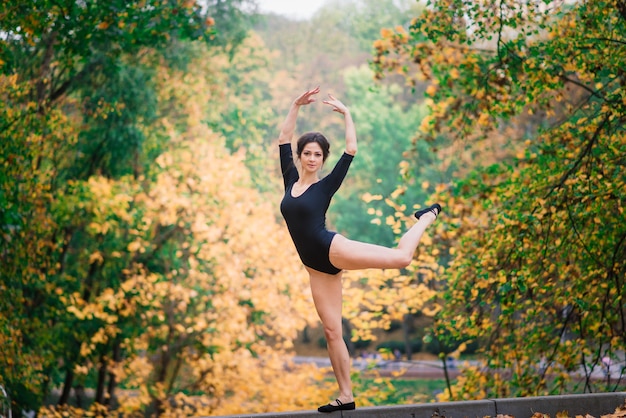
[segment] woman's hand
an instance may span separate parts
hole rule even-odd
[[[319,93],[320,89],[319,86],[311,90],[308,90],[296,98],[291,105],[285,121],[283,123],[279,136],[279,144],[285,144],[290,142],[296,127],[296,121],[300,106],[307,105],[315,102],[314,96]]]
[[[319,86],[311,90],[308,90],[299,96],[294,100],[294,104],[298,106],[307,105],[311,103],[315,102],[315,98],[313,96],[319,93],[320,89],[320,87]]]
[[[329,105],[333,108],[333,111],[340,113],[344,115],[348,113],[348,109],[340,100],[336,99],[333,95],[329,94],[328,95],[329,99],[328,100],[324,100],[323,103]]]
[[[347,107],[341,101],[337,99],[332,95],[328,93],[328,99],[322,102],[332,107],[333,111],[337,112],[344,115],[345,127],[345,132],[346,148],[345,152],[350,155],[355,155],[357,151],[357,142],[355,126],[350,113]]]

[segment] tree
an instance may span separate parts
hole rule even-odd
[[[476,339],[484,342],[485,368],[469,368],[449,396],[456,398],[543,394],[568,391],[618,390],[622,375],[600,381],[591,377],[606,356],[618,361],[626,346],[625,312],[626,235],[624,216],[626,145],[623,127],[626,116],[624,57],[626,25],[626,6],[622,0],[556,4],[503,2],[492,4],[432,1],[422,17],[414,20],[409,30],[387,31],[377,45],[376,64],[381,77],[387,70],[402,71],[410,84],[429,81],[430,113],[422,125],[422,137],[428,140],[444,137],[459,151],[465,146],[470,151],[499,135],[515,133],[512,152],[501,154],[492,166],[476,163],[467,175],[439,192],[436,197],[444,202],[448,221],[438,228],[439,250],[452,256],[444,277],[448,287],[439,300],[442,309],[437,327],[457,340]],[[524,127],[528,114],[542,117]]]
[[[185,63],[163,60],[174,55],[171,48],[191,39],[236,50],[224,30],[218,40],[213,29],[217,18],[231,16],[228,12],[246,1],[200,5],[193,2],[148,3],[144,2],[97,2],[4,2],[0,8],[3,35],[0,45],[0,83],[2,87],[0,155],[1,174],[0,197],[0,271],[3,296],[0,306],[0,345],[1,383],[9,389],[16,413],[25,408],[36,408],[55,387],[62,389],[58,404],[66,403],[71,392],[95,379],[96,401],[109,404],[122,377],[111,370],[131,352],[125,345],[136,336],[137,318],[117,312],[117,306],[102,302],[137,272],[139,261],[129,248],[133,234],[144,223],[136,197],[154,179],[153,160],[165,151],[171,134],[163,123],[163,103],[157,100],[155,70],[160,65],[184,68]],[[154,247],[171,251],[180,243],[168,228],[154,230]],[[95,375],[84,376],[84,365],[88,361],[97,371]]]
[[[99,244],[81,253],[100,268],[98,293],[88,294],[77,292],[64,299],[69,311],[75,318],[74,330],[87,330],[78,341],[80,350],[72,365],[74,372],[83,379],[93,376],[92,370],[97,370],[107,393],[96,401],[106,405],[108,397],[115,397],[121,411],[146,413],[158,415],[186,411],[195,415],[239,412],[260,409],[270,394],[263,389],[269,379],[280,376],[286,360],[277,354],[289,346],[297,331],[311,318],[305,278],[287,258],[282,262],[271,254],[282,250],[286,232],[274,220],[274,208],[253,190],[240,155],[231,157],[208,132],[198,126],[197,139],[186,141],[160,156],[154,168],[155,180],[144,188],[127,178],[115,182],[102,178],[91,178],[87,186],[93,195],[92,204],[80,199],[95,216],[88,230],[93,243],[111,242],[111,249]],[[231,393],[239,393],[243,387],[251,393],[246,407],[225,402]],[[309,380],[294,367],[292,383],[307,384]],[[133,391],[127,394],[109,391],[111,381]],[[282,236],[283,240],[267,240],[267,236]],[[220,181],[227,172],[230,182]],[[290,406],[276,403],[278,409]]]

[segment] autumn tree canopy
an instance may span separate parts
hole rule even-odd
[[[313,319],[305,276],[291,260],[298,260],[279,221],[272,201],[258,192],[245,164],[245,152],[234,152],[218,129],[210,129],[206,121],[225,117],[231,91],[218,82],[244,42],[242,2],[167,2],[61,2],[4,2],[0,8],[2,38],[0,42],[0,288],[0,384],[8,390],[15,414],[43,407],[80,413],[68,405],[71,394],[78,407],[127,416],[172,416],[263,411],[269,403],[279,410],[299,403],[315,405],[328,397],[319,390],[286,405],[276,394],[312,383],[317,372],[292,365],[292,379],[271,383],[288,364],[284,351],[290,348],[297,331]],[[248,402],[225,402],[234,393]]]
[[[487,356],[484,367],[469,369],[447,396],[457,398],[545,394],[578,391],[616,390],[616,380],[594,380],[605,356],[622,363],[626,342],[626,216],[624,210],[626,198],[626,64],[626,5],[623,1],[539,2],[472,2],[431,0],[423,14],[407,27],[384,31],[376,44],[374,63],[380,78],[391,72],[403,74],[409,87],[428,82],[429,114],[423,121],[418,139],[432,142],[454,159],[462,176],[441,189],[433,198],[444,202],[446,215],[435,236],[441,251],[451,256],[441,280],[447,288],[436,300],[441,310],[435,333],[455,341],[480,340]]]
[[[305,277],[277,209],[282,189],[274,136],[294,93],[316,81],[346,100],[353,112],[362,145],[358,158],[328,217],[330,226],[353,238],[389,244],[408,227],[416,202],[441,200],[446,211],[426,236],[409,269],[354,272],[346,275],[346,323],[353,339],[370,339],[374,329],[416,314],[438,317],[432,333],[445,356],[478,342],[485,354],[483,367],[469,368],[441,399],[617,389],[616,380],[595,380],[603,357],[624,361],[625,221],[625,8],[623,1],[564,3],[431,1],[426,7],[406,1],[353,0],[328,4],[310,21],[296,22],[277,16],[253,20],[254,1],[62,1],[11,1],[0,6],[0,380],[11,396],[15,414],[44,407],[50,415],[61,412],[137,416],[207,415],[305,409],[327,401],[330,392],[318,370],[288,364],[295,333],[316,320]],[[298,119],[298,131],[323,130],[340,150],[342,127],[319,106]],[[357,382],[358,393],[384,403],[390,388]],[[373,71],[363,66],[373,50]]]

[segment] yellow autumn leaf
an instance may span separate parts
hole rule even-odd
[[[140,242],[138,241],[134,241],[129,244],[128,243],[127,250],[130,252],[137,252],[142,246]]]
[[[98,251],[94,251],[89,257],[89,264],[99,263],[97,264],[103,263],[104,259],[101,252]]]
[[[435,96],[437,92],[437,88],[435,85],[431,84],[426,88],[425,92],[428,96],[433,97]]]

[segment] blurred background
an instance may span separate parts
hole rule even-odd
[[[319,102],[330,92],[349,106],[357,127],[359,152],[328,213],[327,226],[353,239],[392,246],[412,222],[413,211],[438,200],[445,212],[427,233],[407,270],[346,272],[344,276],[344,337],[353,358],[355,390],[360,405],[373,405],[624,390],[626,331],[626,131],[626,4],[623,0],[559,2],[487,2],[387,0],[331,0],[305,3],[244,0],[93,1],[47,0],[0,4],[0,401],[3,416],[192,416],[311,409],[330,400],[336,390],[328,368],[325,340],[311,300],[307,279],[278,209],[283,189],[276,144],[280,126],[293,99],[307,88],[322,86],[318,102],[301,110],[296,134],[320,130],[331,140],[330,168],[343,151],[343,120]]]

